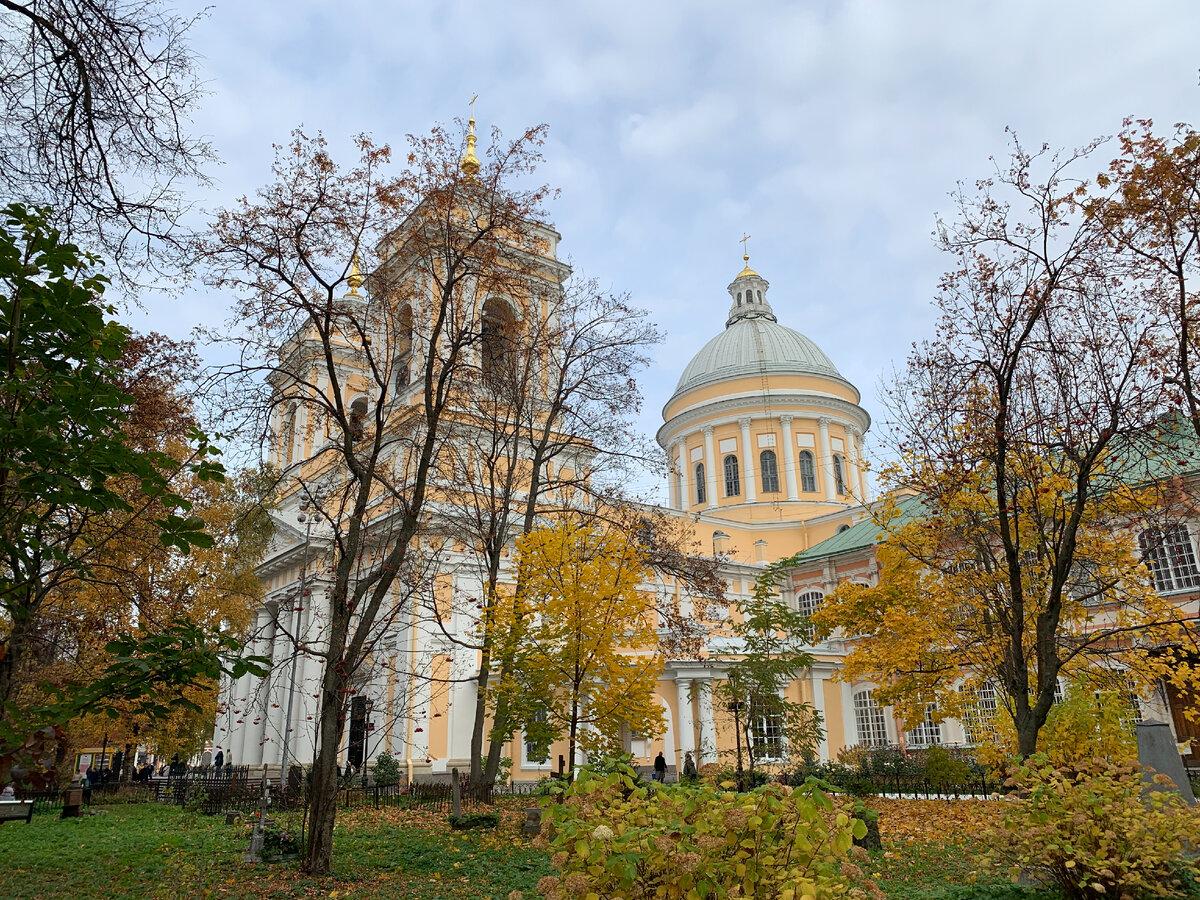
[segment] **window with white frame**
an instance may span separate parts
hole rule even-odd
[[[913,729],[906,733],[906,744],[913,748],[921,748],[940,745],[942,741],[940,724],[934,721],[933,714],[936,708],[935,704],[929,704],[926,708],[923,720]]]
[[[853,696],[855,721],[860,745],[868,748],[888,747],[889,742],[884,711],[876,702],[869,689],[863,689],[855,692]]]
[[[819,591],[806,591],[798,596],[797,601],[797,610],[803,615],[811,617],[819,608],[823,600],[823,594]]]
[[[962,722],[966,742],[973,744],[995,738],[997,734],[995,718],[998,708],[998,697],[995,683],[986,680],[974,690],[974,698],[965,704]]]
[[[703,463],[697,463],[694,468],[696,500],[697,504],[706,502],[706,493],[705,468]]]
[[[750,738],[755,759],[760,761],[773,760],[782,760],[785,755],[785,723],[783,710],[772,708],[772,704],[761,705],[756,703],[751,712]]]
[[[1156,589],[1161,593],[1200,587],[1200,570],[1197,566],[1194,548],[1186,525],[1178,524],[1166,527],[1145,529],[1138,537],[1143,560],[1151,570]]]
[[[538,741],[530,741],[526,735],[523,745],[524,763],[528,766],[545,766],[549,764],[549,757],[548,748],[539,745]],[[544,723],[548,719],[545,710],[538,710],[533,715],[533,720],[538,723]]]

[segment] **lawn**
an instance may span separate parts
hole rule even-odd
[[[427,900],[506,897],[515,889],[535,898],[534,884],[550,870],[546,854],[525,844],[517,833],[519,815],[510,813],[499,830],[459,833],[428,823],[404,824],[414,817],[406,810],[365,810],[340,816],[335,835],[335,878],[321,879],[303,878],[292,862],[250,865],[239,858],[248,845],[248,828],[172,807],[152,804],[99,807],[91,817],[63,821],[51,814],[35,816],[32,824],[8,823],[0,827],[0,892],[6,897],[290,897],[294,896],[399,897]]]
[[[247,825],[226,825],[222,817],[207,817],[175,807],[151,804],[101,807],[85,818],[62,821],[54,814],[36,815],[32,824],[10,823],[0,826],[0,892],[6,897],[402,897],[417,900],[454,900],[458,898],[504,898],[517,889],[533,900],[537,879],[551,871],[547,854],[519,837],[520,812],[507,810],[499,830],[460,833],[449,831],[444,816],[403,809],[366,809],[340,814],[335,835],[335,877],[324,879],[305,878],[293,862],[252,865],[240,861],[250,836]],[[871,803],[880,809],[884,850],[872,853],[863,867],[889,897],[905,900],[1047,900],[1053,896],[1016,887],[998,877],[972,883],[971,872],[980,848],[976,834],[993,809],[969,802],[876,800]]]

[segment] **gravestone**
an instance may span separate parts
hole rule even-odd
[[[1159,774],[1166,776],[1174,782],[1175,789],[1190,804],[1194,804],[1196,800],[1174,737],[1168,724],[1164,722],[1146,721],[1136,725],[1139,763]],[[1163,785],[1154,785],[1156,790],[1170,790]]]

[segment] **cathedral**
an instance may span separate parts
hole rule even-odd
[[[668,507],[657,512],[693,529],[696,545],[720,561],[720,575],[730,605],[751,594],[756,578],[772,561],[795,557],[781,590],[791,607],[810,614],[841,581],[873,584],[877,576],[874,548],[880,536],[868,513],[872,500],[863,444],[871,424],[859,391],[815,341],[779,320],[771,301],[769,284],[743,253],[743,266],[727,286],[728,306],[715,288],[708,302],[715,334],[687,363],[663,412],[656,439],[669,464]],[[384,752],[395,758],[408,779],[427,778],[470,767],[479,655],[464,636],[473,628],[470,606],[483,594],[480,579],[460,543],[440,560],[439,589],[427,602],[444,608],[433,621],[401,617],[373,654],[374,662],[350,699],[340,759],[361,770]],[[319,570],[322,536],[295,492],[274,511],[275,536],[258,569],[266,595],[251,632],[250,652],[273,660],[269,674],[223,681],[211,749],[233,764],[272,768],[313,762],[322,655],[323,606],[330,584]],[[727,711],[714,707],[713,685],[723,677],[719,657],[731,649],[721,632],[727,609],[688,595],[681,585],[655,575],[644,590],[670,593],[681,615],[700,625],[708,636],[705,650],[667,660],[655,692],[662,709],[662,733],[626,736],[628,749],[642,766],[662,753],[671,769],[680,771],[688,753],[700,765],[729,759],[736,741]],[[837,679],[847,644],[835,638],[811,647],[812,665],[785,689],[787,699],[808,704],[820,713],[825,728],[818,755],[828,761],[846,747],[960,745],[973,743],[966,723],[930,717],[907,730],[888,707],[875,704],[872,686]],[[285,470],[319,453],[322,431],[293,403],[289,419],[276,427],[270,462]],[[562,765],[566,742],[541,749],[517,732],[506,747],[513,781],[535,781]],[[785,762],[788,755],[782,723],[766,715],[751,723],[756,759]],[[558,233],[538,225],[538,264],[543,283],[555,288],[568,270],[557,258]],[[398,402],[418,397],[420,384],[411,367],[416,352],[406,335],[395,378]],[[471,131],[463,171],[478,171]],[[996,709],[996,695],[981,692],[979,706]],[[346,300],[358,303],[362,278],[356,279]],[[493,299],[478,302],[484,321]],[[417,328],[408,310],[405,329]]]

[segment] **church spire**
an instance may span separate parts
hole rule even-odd
[[[468,122],[468,133],[466,139],[466,146],[460,159],[460,167],[463,173],[470,177],[475,177],[480,170],[481,165],[476,153],[476,144],[474,108],[478,96],[476,93],[469,102],[471,110]]]
[[[744,232],[740,240],[743,246],[743,261],[744,265],[742,269],[735,278],[741,278],[747,276],[756,276],[759,274],[752,269],[748,265],[750,257],[748,250],[748,243],[750,236]]]

